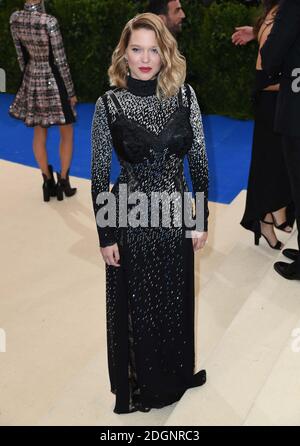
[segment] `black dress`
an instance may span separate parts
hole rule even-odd
[[[149,198],[152,192],[182,193],[188,190],[183,172],[183,159],[187,154],[192,179],[194,192],[203,192],[205,196],[205,230],[207,226],[208,211],[207,202],[208,174],[206,152],[200,112],[195,93],[189,85],[182,86],[178,95],[162,99],[156,97],[156,80],[142,81],[128,77],[128,88],[112,90],[98,99],[93,120],[92,141],[93,154],[92,161],[92,196],[99,237],[100,246],[105,247],[117,243],[120,255],[120,268],[106,265],[107,331],[108,361],[111,390],[116,396],[115,413],[126,413],[138,410],[145,411],[171,404],[180,399],[186,389],[203,384],[207,378],[204,370],[194,374],[194,255],[191,238],[185,238],[186,228],[160,225],[155,227],[131,226],[121,227],[118,213],[116,227],[99,227],[98,213],[104,205],[96,201],[99,192],[108,191],[112,151],[113,145],[121,165],[121,173],[112,190],[119,210],[119,193],[121,184],[126,186],[129,194],[139,191]],[[172,210],[172,223],[176,215],[175,206]],[[146,222],[151,220],[151,209]],[[127,213],[133,208],[128,204]]]
[[[241,223],[243,227],[254,232],[260,232],[260,220],[263,220],[266,214],[287,207],[287,221],[290,226],[293,226],[295,219],[295,212],[291,193],[290,184],[282,147],[282,136],[274,131],[274,124],[278,91],[264,90],[267,86],[277,84],[279,81],[278,77],[272,78],[266,74],[263,70],[257,70],[255,90],[253,95],[255,116],[252,153],[247,191],[246,206],[244,214]]]

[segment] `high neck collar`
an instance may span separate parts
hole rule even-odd
[[[24,6],[24,10],[31,12],[43,12],[43,7],[42,2],[38,2],[40,3],[34,3],[36,4],[30,3],[25,3]]]
[[[157,82],[157,78],[155,78],[151,80],[142,80],[136,79],[128,75],[127,78],[127,85],[128,91],[135,95],[140,96],[149,96],[154,95],[156,94]]]

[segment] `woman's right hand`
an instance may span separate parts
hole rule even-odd
[[[240,27],[236,27],[235,30],[237,31],[233,33],[232,38],[232,43],[236,45],[244,45],[251,41],[255,38],[254,34],[253,27],[249,26],[244,26]]]
[[[120,259],[119,251],[117,243],[116,243],[113,245],[102,248],[100,248],[102,256],[106,264],[111,266],[120,267],[120,264],[118,263]]]

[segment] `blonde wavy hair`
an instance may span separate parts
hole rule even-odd
[[[154,14],[150,13],[145,13],[137,15],[126,24],[123,30],[118,44],[113,53],[111,64],[108,70],[109,81],[111,86],[127,88],[127,67],[125,57],[125,52],[128,46],[132,31],[139,29],[146,29],[154,31],[158,44],[162,65],[157,77],[157,89],[156,94],[160,99],[162,96],[169,97],[177,94],[186,77],[186,61],[184,56],[179,52],[176,40],[167,28],[161,18]]]

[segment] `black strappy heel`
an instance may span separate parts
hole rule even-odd
[[[283,246],[283,243],[279,241],[278,240],[275,246],[272,246],[270,242],[267,237],[263,234],[262,234],[261,230],[257,230],[259,231],[255,231],[254,235],[255,241],[255,245],[259,246],[260,237],[263,236],[267,242],[270,247],[275,250],[281,250]],[[266,224],[273,225],[273,223],[272,222],[268,222],[264,220],[261,220],[261,222]]]
[[[276,220],[273,214],[274,213],[271,213],[273,221],[273,223],[276,229],[281,230],[286,233],[291,233],[292,231],[293,230],[289,231],[285,231],[285,229],[289,226],[290,226],[288,222],[286,221],[283,223],[279,225],[278,225]]]

